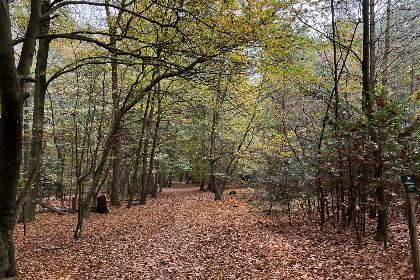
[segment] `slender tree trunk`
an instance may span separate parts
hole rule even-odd
[[[387,0],[387,8],[386,12],[387,16],[386,20],[385,41],[384,51],[383,66],[384,71],[383,72],[382,84],[385,88],[387,86],[388,78],[388,69],[389,65],[388,65],[390,50],[390,37],[391,17],[391,0]]]
[[[143,152],[142,157],[143,155],[142,164],[142,182],[140,200],[140,204],[146,204],[147,197],[148,193],[148,176],[147,167],[148,151],[151,133],[151,128],[153,116],[154,106],[154,95],[152,92],[152,96],[150,109],[149,114],[147,119],[146,132],[145,139],[143,145]]]
[[[83,203],[83,196],[82,196],[84,191],[83,188],[83,178],[78,177],[80,178],[77,178],[78,201],[78,203],[79,201],[77,215],[78,213],[78,219],[76,227],[74,233],[74,238],[77,239],[81,239],[83,234],[83,224],[85,216],[85,211]]]
[[[120,201],[119,197],[120,189],[120,180],[121,164],[120,166],[121,158],[121,141],[120,128],[118,127],[115,132],[114,138],[113,153],[113,169],[111,185],[111,199],[110,204],[113,206],[120,206]],[[113,109],[113,115],[114,119],[117,116],[119,108],[118,80],[118,65],[114,59],[111,63],[112,81],[112,87]]]
[[[132,188],[130,193],[130,197],[129,201],[127,205],[127,208],[131,208],[133,203],[134,196],[138,191],[138,182],[137,184],[139,166],[140,162],[140,158],[142,153],[143,141],[144,138],[147,121],[147,117],[151,100],[151,92],[149,92],[148,95],[146,105],[143,113],[142,124],[141,133],[139,138],[138,145],[136,151],[136,157],[134,166],[134,170],[132,180]]]
[[[214,200],[220,200],[222,199],[222,195],[220,192],[217,180],[216,179],[216,166],[215,168],[216,160],[215,156],[216,134],[216,128],[218,123],[219,117],[219,112],[218,114],[217,109],[216,107],[213,111],[212,123],[210,145],[210,179],[212,187],[212,191],[214,192],[215,196]]]
[[[157,197],[157,191],[154,191],[156,188],[153,187],[153,174],[155,155],[156,147],[157,149],[159,131],[160,127],[161,118],[162,110],[162,100],[163,96],[158,96],[158,107],[157,116],[153,138],[151,150],[149,166],[148,185],[148,189],[153,190],[152,195],[153,199]],[[160,88],[159,90],[160,84],[158,84],[158,95],[160,90]]]
[[[121,128],[117,127],[114,135],[113,156],[113,174],[111,184],[111,199],[110,204],[113,206],[120,206],[120,201],[119,197],[120,189],[120,176],[121,148],[120,129]],[[113,104],[112,110],[114,119],[117,115],[119,110],[119,101],[118,78],[118,65],[116,56],[111,56],[111,88]],[[111,34],[110,39],[109,46],[116,49],[117,19],[113,19],[108,6],[105,7],[106,11],[109,33]],[[105,0],[105,3],[109,3],[109,0]],[[121,11],[118,15],[118,19],[121,15]]]
[[[375,236],[375,240],[384,242],[384,246],[386,250],[388,238],[389,239],[386,219],[387,211],[384,196],[384,187],[381,182],[382,172],[382,163],[380,145],[380,140],[377,132],[372,124],[374,119],[373,102],[374,86],[371,74],[375,75],[374,65],[370,65],[371,61],[372,61],[370,51],[374,50],[374,46],[370,46],[375,43],[370,41],[371,37],[370,29],[372,29],[370,17],[374,8],[374,4],[368,0],[363,0],[362,15],[363,13],[363,58],[362,65],[363,87],[363,91],[362,108],[371,124],[368,127],[371,140],[374,143],[379,147],[373,151],[374,165],[374,173],[375,181],[379,183],[376,188],[376,195],[380,205],[378,208],[378,216],[377,231]]]
[[[355,213],[355,209],[356,199],[354,192],[354,181],[353,166],[352,162],[351,157],[348,157],[347,162],[348,168],[349,188],[349,197],[348,199],[349,201],[346,215],[347,219],[347,226],[350,226],[352,220]]]
[[[31,140],[30,121],[31,121],[30,112],[31,102],[31,98],[29,98],[25,100],[24,105],[24,114],[23,135],[23,175],[24,181],[26,181],[28,177],[30,161]]]
[[[291,210],[290,201],[289,193],[287,192],[286,191],[286,195],[287,201],[288,211],[289,225],[292,226]]]
[[[369,21],[370,35],[369,33],[370,41],[370,48],[369,52],[370,66],[370,84],[374,87],[376,84],[376,65],[375,67],[376,61],[376,42],[375,44],[376,39],[375,30],[376,30],[375,25],[375,0],[370,0],[369,7]]]
[[[370,40],[369,42],[370,36],[369,29],[370,25],[369,18],[369,0],[363,0],[362,6],[363,28],[363,50],[362,69],[363,91],[362,108],[364,113],[372,120],[371,112],[372,114],[372,102],[370,92],[370,88],[371,84],[370,79],[370,58],[369,54],[370,46]]]
[[[160,186],[161,178],[161,173],[159,172],[160,164],[160,163],[157,159],[156,162],[156,168],[157,172],[155,174],[153,189],[152,194],[152,198],[157,198]]]
[[[334,84],[335,108],[334,112],[335,118],[334,129],[336,133],[337,143],[340,143],[338,133],[339,127],[338,123],[339,119],[339,107],[340,103],[339,94],[339,87],[338,82],[339,84],[338,69],[337,51],[336,42],[336,30],[335,9],[334,0],[331,0],[331,11],[332,17],[331,21],[333,42],[332,40],[333,48],[333,66]],[[340,215],[339,216],[340,206],[340,201],[338,198],[338,187],[339,183],[336,178],[336,182],[337,205],[337,223],[339,223]],[[339,178],[342,178],[342,172],[341,168],[342,162],[342,157],[341,152],[338,151],[337,154],[338,158],[337,161],[339,172]]]
[[[44,117],[45,97],[47,89],[46,75],[49,49],[49,39],[39,39],[39,44],[35,74],[37,81],[35,85],[34,104],[32,134],[29,166],[26,183],[25,184],[25,190],[21,195],[17,202],[18,210],[21,206],[22,200],[25,200],[25,207],[23,207],[27,221],[35,221],[35,215],[36,199],[38,188],[39,187],[36,180],[35,180],[40,170],[41,165],[42,151],[43,145]],[[40,34],[44,35],[49,33],[49,21],[44,21],[41,27]],[[47,5],[50,3],[47,2],[42,5]]]
[[[212,123],[210,139],[210,178],[212,190],[215,195],[215,200],[222,200],[223,188],[219,185],[219,181],[216,177],[216,163],[218,159],[215,154],[216,152],[216,145],[217,131],[219,124],[220,114],[219,109],[220,111],[225,100],[228,89],[230,79],[232,75],[228,75],[228,79],[224,88],[222,90],[222,83],[223,75],[222,75],[225,71],[225,66],[223,61],[220,66],[217,88],[217,92],[214,96],[214,106],[212,116]]]
[[[205,133],[206,130],[204,121],[206,117],[206,110],[204,106],[203,105],[202,112],[202,119],[203,121],[201,129],[201,158],[200,183],[200,187],[199,191],[205,192],[205,178],[206,180],[205,171],[206,160],[205,156],[206,154],[205,135],[204,137]]]
[[[128,180],[128,172],[124,172],[123,175],[121,183],[122,188],[121,193],[120,203],[121,205],[124,201],[126,196]],[[96,196],[97,198],[97,195]]]

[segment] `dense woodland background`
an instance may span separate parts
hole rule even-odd
[[[1,106],[0,135],[0,278],[16,276],[13,234],[17,221],[26,223],[35,220],[37,204],[53,206],[55,211],[77,211],[77,218],[72,225],[74,239],[83,239],[84,221],[96,207],[96,197],[106,194],[111,206],[132,207],[139,204],[144,205],[175,181],[185,181],[196,184],[200,191],[213,191],[215,200],[222,200],[225,189],[234,183],[250,188],[271,212],[279,207],[288,210],[291,224],[293,209],[302,208],[309,221],[322,231],[326,226],[355,233],[359,251],[365,236],[383,243],[384,252],[394,241],[389,234],[389,226],[404,218],[404,195],[399,175],[420,173],[419,131],[420,101],[420,3],[406,0],[318,1],[244,1],[158,0],[132,1],[2,0],[0,8],[0,79]],[[367,230],[369,221],[375,221],[376,230]],[[45,201],[52,196],[59,204]]]

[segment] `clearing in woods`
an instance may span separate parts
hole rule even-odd
[[[175,182],[174,187],[164,189],[157,199],[150,199],[147,204],[130,208],[110,208],[110,213],[105,215],[94,213],[85,222],[82,240],[73,240],[73,232],[77,219],[77,214],[58,215],[54,213],[39,213],[36,222],[28,224],[28,235],[23,237],[23,225],[19,224],[15,232],[16,256],[20,279],[217,279],[411,279],[411,269],[407,227],[391,228],[392,241],[389,253],[384,253],[380,244],[371,241],[371,235],[364,238],[361,250],[357,252],[352,229],[339,233],[332,227],[320,232],[314,220],[303,219],[304,211],[297,207],[293,214],[294,224],[289,226],[286,214],[268,216],[260,209],[255,208],[241,198],[248,197],[241,189],[237,195],[224,195],[224,201],[213,201],[213,194],[198,192],[197,186]]]

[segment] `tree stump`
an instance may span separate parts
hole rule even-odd
[[[109,213],[107,206],[106,196],[104,195],[102,195],[97,198],[97,204],[96,211],[101,214],[105,214]]]

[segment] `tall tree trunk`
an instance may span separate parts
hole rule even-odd
[[[120,129],[119,126],[116,130],[114,137],[113,156],[113,172],[111,184],[111,199],[110,204],[113,206],[120,206],[120,201],[119,197],[120,189],[120,178],[121,164],[120,166],[121,158],[121,144]],[[117,116],[119,108],[118,78],[118,65],[113,58],[111,63],[112,81],[112,88],[113,110],[113,115],[114,119]]]
[[[141,132],[136,150],[136,156],[134,165],[134,169],[130,194],[130,198],[128,204],[127,203],[127,208],[131,208],[133,203],[134,196],[138,191],[138,185],[137,181],[138,177],[138,172],[140,161],[140,157],[142,153],[143,142],[145,131],[147,121],[147,117],[151,100],[151,92],[149,92],[148,95],[146,105],[143,113],[142,124]],[[143,104],[142,107],[143,109]]]
[[[387,86],[388,78],[388,71],[389,65],[388,65],[390,50],[390,37],[391,17],[391,0],[387,0],[387,6],[386,15],[387,13],[386,22],[385,39],[384,46],[384,50],[383,67],[384,71],[383,72],[382,84],[385,88]]]
[[[20,209],[22,201],[23,199],[25,205],[23,209],[27,221],[35,221],[35,215],[36,199],[38,188],[37,180],[35,180],[39,173],[41,165],[42,151],[43,143],[44,117],[45,97],[47,89],[46,74],[50,39],[39,39],[39,45],[36,64],[35,75],[37,82],[35,86],[33,119],[31,144],[30,151],[30,158],[27,179],[25,185],[25,190],[21,195],[17,202],[17,209]],[[49,33],[49,22],[44,20],[40,31],[40,35],[44,35]],[[48,1],[42,5],[49,5]]]
[[[335,9],[334,0],[331,0],[331,9],[332,18],[331,20],[332,32],[333,56],[333,66],[334,86],[335,106],[334,110],[335,116],[334,129],[336,133],[337,143],[340,143],[338,132],[339,128],[338,122],[339,120],[339,106],[340,102],[339,95],[339,91],[338,93],[339,88],[338,65],[337,55],[336,36],[336,30]],[[339,223],[339,219],[340,217],[339,213],[340,209],[340,201],[338,198],[338,194],[339,182],[335,179],[337,199],[337,223]],[[342,178],[342,167],[341,169],[342,161],[342,157],[340,152],[337,152],[337,157],[338,157],[337,161],[339,172],[339,179]],[[340,179],[341,183],[342,185],[342,180]]]
[[[205,157],[206,153],[206,149],[205,140],[206,142],[205,135],[206,127],[204,121],[206,117],[206,110],[204,106],[203,105],[202,112],[202,120],[203,122],[201,126],[201,133],[200,131],[201,139],[201,156],[200,175],[200,187],[199,191],[201,191],[205,192],[205,178],[206,180],[205,171],[206,159]]]
[[[113,156],[113,174],[111,184],[111,199],[110,204],[113,206],[120,206],[120,201],[119,197],[120,189],[120,173],[121,165],[120,167],[121,157],[121,148],[120,129],[121,128],[117,127],[114,135]],[[119,101],[118,78],[118,68],[117,57],[113,55],[111,58],[111,89],[113,104],[112,111],[113,119],[117,116],[119,109]],[[105,6],[106,12],[109,32],[111,36],[109,44],[111,48],[116,48],[117,21],[121,18],[121,11],[118,15],[117,19],[113,19],[111,15],[110,10],[108,6]],[[105,0],[105,3],[108,4],[110,0]]]
[[[30,129],[31,129],[30,123],[31,119],[30,115],[31,99],[32,98],[27,98],[24,103],[24,113],[23,134],[23,170],[22,170],[24,181],[26,181],[28,177],[29,167],[31,144],[31,133]]]
[[[370,41],[370,51],[369,55],[370,63],[370,84],[374,87],[376,84],[376,53],[376,42],[375,44],[376,39],[375,30],[376,30],[375,25],[375,0],[370,0],[369,7],[369,19],[370,35],[369,33]]]
[[[215,196],[214,200],[221,200],[222,198],[222,193],[220,193],[220,192],[216,176],[216,163],[217,159],[215,157],[216,134],[216,130],[219,119],[219,113],[217,112],[217,108],[213,108],[212,124],[210,140],[210,177],[212,188],[213,193],[214,192]]]
[[[215,200],[222,200],[223,188],[219,185],[219,181],[216,177],[216,163],[218,159],[215,154],[216,152],[216,145],[217,131],[219,124],[220,114],[219,109],[220,111],[225,100],[229,85],[230,80],[232,75],[227,75],[228,77],[224,88],[222,90],[222,84],[223,74],[225,74],[225,62],[221,61],[217,86],[217,90],[214,96],[214,106],[212,116],[212,123],[210,139],[210,178],[212,190],[215,195]]]
[[[20,173],[19,173],[22,155],[22,124],[23,116],[22,111],[21,88],[16,70],[14,67],[14,57],[13,52],[8,54],[9,61],[5,61],[7,57],[4,53],[3,47],[0,46],[0,82],[1,104],[0,133],[0,279],[17,275],[14,261],[14,246],[12,236],[15,223],[16,199],[17,189]],[[0,20],[0,39],[4,38],[4,20]],[[5,18],[4,11],[0,10],[0,18]],[[10,46],[12,45],[10,39]],[[7,1],[2,3],[8,3]]]
[[[150,157],[149,166],[148,183],[147,181],[148,187],[146,187],[150,190],[154,190],[155,189],[153,183],[153,172],[155,153],[157,147],[158,141],[158,137],[161,119],[162,109],[162,100],[163,96],[158,96],[158,107],[157,116],[153,138]],[[152,197],[156,198],[157,196],[157,191],[152,193]],[[158,89],[158,94],[160,94],[159,91],[160,84],[157,85]]]
[[[154,98],[155,96],[153,92],[152,95],[150,110],[149,113],[147,120],[146,130],[145,133],[146,133],[145,138],[143,145],[143,152],[142,157],[143,155],[142,164],[142,182],[140,200],[140,204],[146,204],[147,197],[148,193],[148,176],[147,167],[148,151],[151,134],[151,127],[153,118],[154,104]]]
[[[41,12],[41,0],[31,0],[31,13],[22,48],[19,62],[17,68],[15,62],[15,56],[13,46],[10,14],[9,9],[9,1],[1,1],[0,16],[0,101],[1,108],[0,119],[0,278],[16,276],[17,272],[15,267],[14,250],[14,246],[12,236],[16,220],[16,197],[20,173],[20,167],[22,159],[23,103],[27,97],[24,93],[23,88],[25,81],[24,77],[29,75],[35,50],[36,40],[38,35]]]
[[[375,71],[371,69],[370,64],[371,61],[370,56],[371,44],[375,43],[370,41],[370,32],[371,24],[370,20],[371,6],[369,0],[363,0],[362,14],[363,20],[363,56],[362,67],[363,89],[362,109],[370,123],[368,128],[370,136],[372,142],[376,144],[378,148],[375,149],[373,153],[374,163],[374,176],[377,183],[376,190],[376,196],[379,203],[378,212],[378,216],[377,231],[375,236],[375,240],[384,242],[384,246],[386,250],[388,238],[389,239],[386,219],[387,211],[385,203],[384,191],[384,187],[381,182],[382,172],[382,163],[380,146],[380,140],[378,134],[373,125],[374,116],[373,101],[374,87],[370,75]]]
[[[161,179],[161,173],[159,172],[160,164],[160,163],[157,159],[155,164],[157,172],[155,174],[154,181],[153,185],[152,198],[157,198],[159,190]]]
[[[374,172],[375,179],[378,185],[376,188],[376,198],[378,202],[379,206],[378,211],[378,219],[376,237],[375,235],[376,240],[384,242],[384,249],[387,250],[387,243],[389,239],[388,231],[387,218],[387,207],[385,197],[385,188],[382,182],[383,165],[382,154],[381,131],[380,127],[375,131],[373,133],[373,140],[377,139],[376,140],[377,147],[374,152],[373,156],[375,160],[375,165]],[[370,85],[371,95],[375,94],[374,90],[376,83],[376,49],[375,22],[375,0],[370,0],[370,12],[369,10],[370,18]]]

